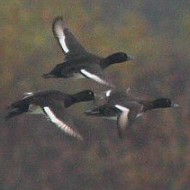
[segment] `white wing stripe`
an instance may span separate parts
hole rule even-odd
[[[82,139],[82,137],[77,133],[73,130],[67,125],[57,118],[54,114],[49,107],[44,107],[44,110],[52,122],[58,126],[60,128],[66,133],[72,136],[79,138],[81,141]]]
[[[89,72],[84,69],[81,69],[81,73],[85,75],[87,77],[94,80],[95,81],[102,84],[107,85],[111,85],[109,83],[102,79],[98,76]]]
[[[65,40],[65,36],[63,37],[59,37],[59,40],[62,47],[66,54],[67,53],[69,52],[69,50],[66,45]]]
[[[126,128],[128,124],[128,119],[129,109],[125,107],[118,104],[117,104],[114,106],[122,111],[122,112],[118,119],[118,126],[119,130],[123,130],[121,131],[119,132],[124,132],[124,131]]]
[[[118,122],[119,126],[118,126],[123,132],[125,130],[128,124],[128,113],[126,112],[122,112],[122,113],[119,118]]]
[[[118,104],[116,104],[115,107],[119,109],[123,112],[127,112],[128,114],[129,110],[129,109],[125,107]]]
[[[70,52],[69,51],[69,50],[66,44],[65,39],[66,38],[64,33],[63,30],[62,26],[58,24],[56,25],[55,26],[55,31],[57,35],[56,37],[58,37],[59,41],[61,45],[61,46],[65,52],[66,53]]]

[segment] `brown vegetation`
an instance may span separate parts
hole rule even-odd
[[[190,68],[189,64],[190,58],[190,20],[189,1],[171,0],[167,1],[161,0],[125,1],[119,0],[71,1],[67,0],[39,1],[14,0],[1,2],[1,46],[0,53],[1,57],[0,82],[1,91],[0,102],[1,107],[0,112],[0,186],[2,190],[44,190],[65,189],[69,190],[80,189],[92,190],[99,189],[139,190],[156,189],[187,190],[190,186],[190,113],[189,109],[190,103]],[[73,93],[80,89],[91,88],[100,92],[103,88],[88,80],[74,82],[70,80],[59,79],[55,80],[44,80],[41,75],[63,60],[62,54],[52,34],[51,27],[52,19],[61,14],[73,32],[89,51],[105,56],[116,51],[124,51],[137,57],[137,61],[110,67],[106,72],[116,79],[119,86],[124,88],[131,87],[134,94],[145,97],[154,98],[164,96],[169,97],[180,105],[179,109],[156,110],[145,114],[143,119],[138,120],[128,134],[125,140],[118,139],[115,122],[85,117],[82,112],[91,105],[84,103],[69,108],[75,120],[86,139],[85,143],[80,143],[64,135],[50,123],[40,116],[30,116],[24,115],[5,122],[4,117],[7,105],[21,97],[24,92],[48,89],[57,89]]]

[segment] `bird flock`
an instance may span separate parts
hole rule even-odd
[[[42,75],[43,79],[54,78],[77,78],[75,79],[84,78],[89,79],[102,85],[107,86],[108,90],[98,94],[89,89],[78,92],[74,94],[70,94],[56,90],[47,90],[36,92],[28,92],[19,100],[12,103],[8,108],[8,112],[5,119],[8,119],[25,113],[34,114],[42,114],[50,121],[58,127],[66,134],[79,140],[83,140],[83,136],[79,132],[71,117],[66,109],[74,104],[85,101],[92,101],[98,99],[103,100],[103,103],[91,109],[84,112],[85,116],[90,116],[99,117],[116,120],[117,122],[117,126],[118,136],[121,138],[125,137],[126,129],[130,127],[134,123],[135,119],[142,115],[146,111],[159,108],[164,108],[177,107],[179,106],[168,98],[160,98],[153,100],[147,100],[133,96],[131,93],[129,88],[126,90],[119,90],[117,86],[116,87],[105,72],[104,74],[104,69],[114,64],[132,60],[134,58],[120,51],[106,57],[102,57],[88,52],[76,38],[65,24],[62,17],[56,17],[53,22],[52,26],[53,34],[58,43],[61,48],[65,58],[63,63],[58,64],[49,72]]]

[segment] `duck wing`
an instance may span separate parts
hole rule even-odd
[[[56,17],[54,21],[53,22],[52,28],[54,36],[57,40],[62,50],[65,55],[65,59],[68,60],[76,56],[87,53],[87,52],[84,47],[80,44],[72,33],[66,26],[62,18],[63,17]]]
[[[135,118],[139,116],[138,114],[140,113],[142,109],[142,105],[141,105],[136,102],[127,102],[129,103],[121,104],[117,104],[114,106],[122,112],[118,115],[117,122],[118,135],[121,139],[124,136],[126,129],[130,127],[133,123],[135,120]]]
[[[64,104],[63,106],[62,102],[56,101],[52,102],[48,103],[50,104],[43,105],[41,106],[48,119],[58,127],[66,134],[71,136],[80,140],[83,140],[82,136],[74,129],[74,126],[72,121],[65,109]]]
[[[92,64],[94,63],[90,64],[89,63],[88,67],[81,69],[80,68],[80,73],[87,78],[88,78],[95,81],[95,82],[99,83],[103,85],[104,85],[108,86],[112,88],[116,87],[112,84],[112,82],[106,75],[101,68],[100,65],[96,64]]]

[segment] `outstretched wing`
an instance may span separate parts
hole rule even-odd
[[[50,103],[43,106],[42,107],[42,108],[44,112],[50,121],[53,123],[63,131],[64,131],[64,133],[76,138],[80,140],[83,140],[82,136],[74,129],[74,126],[71,119],[69,118],[68,114],[64,109],[64,108],[61,104],[61,102],[57,101],[56,103],[55,101]]]
[[[94,81],[103,85],[105,85],[113,88],[115,87],[110,80],[105,74],[102,70],[100,66],[97,64],[92,64],[90,65],[86,68],[80,70],[81,74],[85,76],[87,78],[94,80]]]
[[[136,102],[124,102],[126,103],[121,104],[123,103],[116,104],[115,107],[121,111],[117,119],[117,124],[118,134],[121,139],[124,136],[126,129],[130,127],[133,123],[135,121],[136,117],[140,116],[141,111],[142,109],[142,105],[141,105]]]
[[[123,134],[127,127],[129,123],[129,114],[130,110],[128,108],[118,104],[116,104],[115,107],[121,111],[121,113],[118,117],[117,120],[117,124],[118,134],[121,139],[123,135]]]
[[[80,44],[74,36],[66,26],[62,18],[63,17],[56,17],[53,23],[52,29],[53,31],[54,36],[57,40],[62,49],[62,50],[66,57],[64,57],[68,60],[72,55],[72,57],[81,55],[82,54],[87,53],[87,52],[84,47]]]

